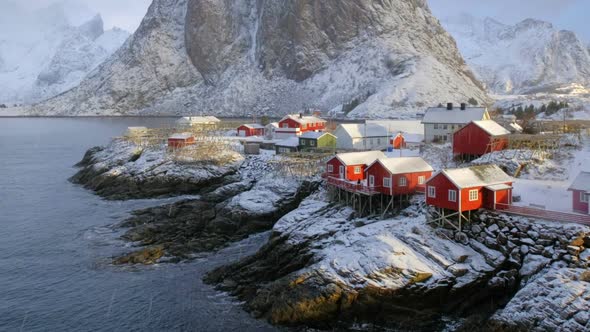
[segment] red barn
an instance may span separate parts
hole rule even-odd
[[[299,136],[303,133],[311,131],[322,131],[326,129],[327,121],[322,119],[315,116],[305,116],[300,114],[298,115],[288,115],[279,121],[279,128],[277,128],[275,132],[275,136],[279,138],[284,138],[290,136]]]
[[[265,134],[265,126],[263,126],[259,124],[244,124],[240,126],[237,129],[238,136],[242,137],[259,136],[264,136]]]
[[[379,151],[368,151],[366,152],[359,152],[338,154],[327,162],[326,173],[327,176],[333,178],[356,182],[365,179],[365,169],[376,160],[380,158],[387,158],[383,152]]]
[[[482,208],[493,209],[503,209],[512,203],[512,184],[514,180],[496,165],[485,165],[459,169],[445,170],[438,172],[426,182],[426,203],[437,208],[461,212],[476,210]]]
[[[590,206],[589,202],[590,198],[590,172],[581,172],[576,178],[572,184],[567,190],[572,191],[573,195],[573,211],[579,213],[586,214],[590,214]]]
[[[178,133],[171,135],[168,139],[168,147],[172,149],[182,148],[189,145],[193,145],[195,144],[195,140],[194,136],[190,133]]]
[[[390,143],[393,147],[395,149],[402,149],[406,148],[406,141],[404,136],[402,133],[398,133],[396,136],[391,139]]]
[[[473,121],[455,132],[453,135],[453,151],[454,155],[473,157],[479,157],[487,153],[495,151],[500,151],[506,148],[508,144],[507,139],[502,137],[511,133],[493,120],[483,120],[481,121]]]
[[[404,158],[395,158],[379,159],[367,167],[366,172],[366,178],[368,181],[368,185],[371,189],[386,195],[395,196],[404,194],[413,194],[418,190],[425,187],[426,180],[432,176],[433,168],[420,157],[406,157]]]

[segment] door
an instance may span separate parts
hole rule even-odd
[[[341,165],[339,168],[339,170],[340,178],[343,179],[345,178],[345,167]]]
[[[369,178],[369,186],[372,188],[374,188],[375,181],[375,177],[372,175],[370,175]]]
[[[246,130],[239,130],[238,132],[238,136],[241,137],[246,137]]]

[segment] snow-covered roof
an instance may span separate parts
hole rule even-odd
[[[496,165],[481,165],[479,166],[474,166],[466,168],[456,169],[447,169],[437,173],[437,175],[441,173],[444,175],[460,189],[476,187],[483,187],[515,181],[514,179],[508,175]],[[436,175],[429,180],[430,182]]]
[[[202,124],[208,124],[221,122],[221,120],[220,120],[214,116],[191,116],[187,117],[183,117],[176,121],[179,123]]]
[[[482,129],[489,134],[493,136],[499,136],[506,135],[510,134],[510,131],[509,131],[505,128],[496,122],[492,120],[483,120],[479,121],[473,121],[473,123]]]
[[[171,139],[187,139],[192,137],[194,136],[190,133],[175,133],[168,137]]]
[[[418,172],[430,172],[434,169],[425,161],[420,157],[402,157],[400,158],[391,158],[379,159],[374,163],[378,162],[382,164],[391,174],[404,174]]]
[[[365,122],[368,124],[372,124],[379,125],[387,129],[388,132],[392,134],[402,133],[407,134],[424,134],[424,126],[421,121],[417,120],[366,120]]]
[[[385,159],[388,157],[381,151],[366,151],[364,152],[357,152],[345,153],[337,154],[336,156],[343,164],[347,165],[359,165],[364,164],[368,165],[371,164],[378,159]]]
[[[289,137],[289,138],[276,142],[275,146],[292,147],[298,147],[299,145],[299,137]]]
[[[422,122],[423,124],[428,123],[458,124],[466,124],[472,121],[477,121],[489,118],[490,117],[485,115],[487,114],[487,109],[482,107],[469,107],[465,110],[461,110],[460,108],[453,108],[453,110],[449,110],[445,107],[438,107],[434,108],[428,108]]]
[[[244,126],[248,128],[255,129],[263,129],[266,127],[260,124],[244,124],[241,126]]]
[[[576,178],[572,184],[569,188],[569,190],[576,190],[590,192],[590,172],[586,172],[582,171]]]
[[[305,132],[307,133],[303,133],[300,137],[302,138],[313,139],[318,139],[323,136],[326,135],[330,135],[334,136],[332,134],[325,132]]]
[[[377,124],[340,124],[339,127],[343,130],[348,133],[351,138],[376,137],[387,137],[389,134],[387,128]]]
[[[422,134],[404,133],[400,135],[402,135],[406,143],[420,143],[424,141],[424,135]],[[391,137],[394,138],[401,134],[396,134]]]
[[[130,131],[147,131],[147,127],[141,126],[132,126],[127,128],[129,132]]]
[[[509,126],[513,129],[518,132],[522,132],[523,130],[522,126],[521,126],[518,124],[514,122],[512,123],[510,123]]]
[[[279,128],[279,123],[277,122],[271,122],[273,123],[270,123],[265,127],[272,128],[270,127]]]
[[[493,191],[501,191],[503,190],[512,189],[512,186],[502,183],[503,184],[498,184],[486,186],[485,188],[490,190]]]
[[[305,115],[301,116],[298,114],[295,115],[288,115],[282,118],[281,121],[283,121],[287,119],[291,119],[297,122],[302,124],[315,123],[324,123],[328,121],[315,116],[309,116]]]

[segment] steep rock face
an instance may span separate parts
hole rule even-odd
[[[576,83],[588,87],[590,83],[590,54],[586,46],[574,32],[556,29],[549,23],[537,20],[528,19],[514,25],[506,25],[489,18],[479,19],[469,15],[463,15],[444,20],[443,24],[456,40],[461,51],[479,79],[485,82],[493,92],[504,94],[534,93],[540,91],[553,91],[560,87]]]
[[[249,0],[245,1],[213,0],[155,0],[137,32],[123,48],[77,88],[40,106],[35,112],[47,114],[175,114],[199,112],[221,115],[242,115],[248,113],[282,114],[312,107],[328,110],[336,109],[355,99],[362,104],[350,114],[357,116],[396,116],[413,113],[428,105],[448,100],[461,101],[473,97],[481,102],[488,101],[485,92],[467,69],[452,39],[431,14],[425,2],[413,0],[314,1],[308,0],[286,1]]]

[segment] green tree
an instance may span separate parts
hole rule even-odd
[[[477,100],[475,98],[471,97],[468,101],[469,104],[473,106],[477,106],[479,104]]]

